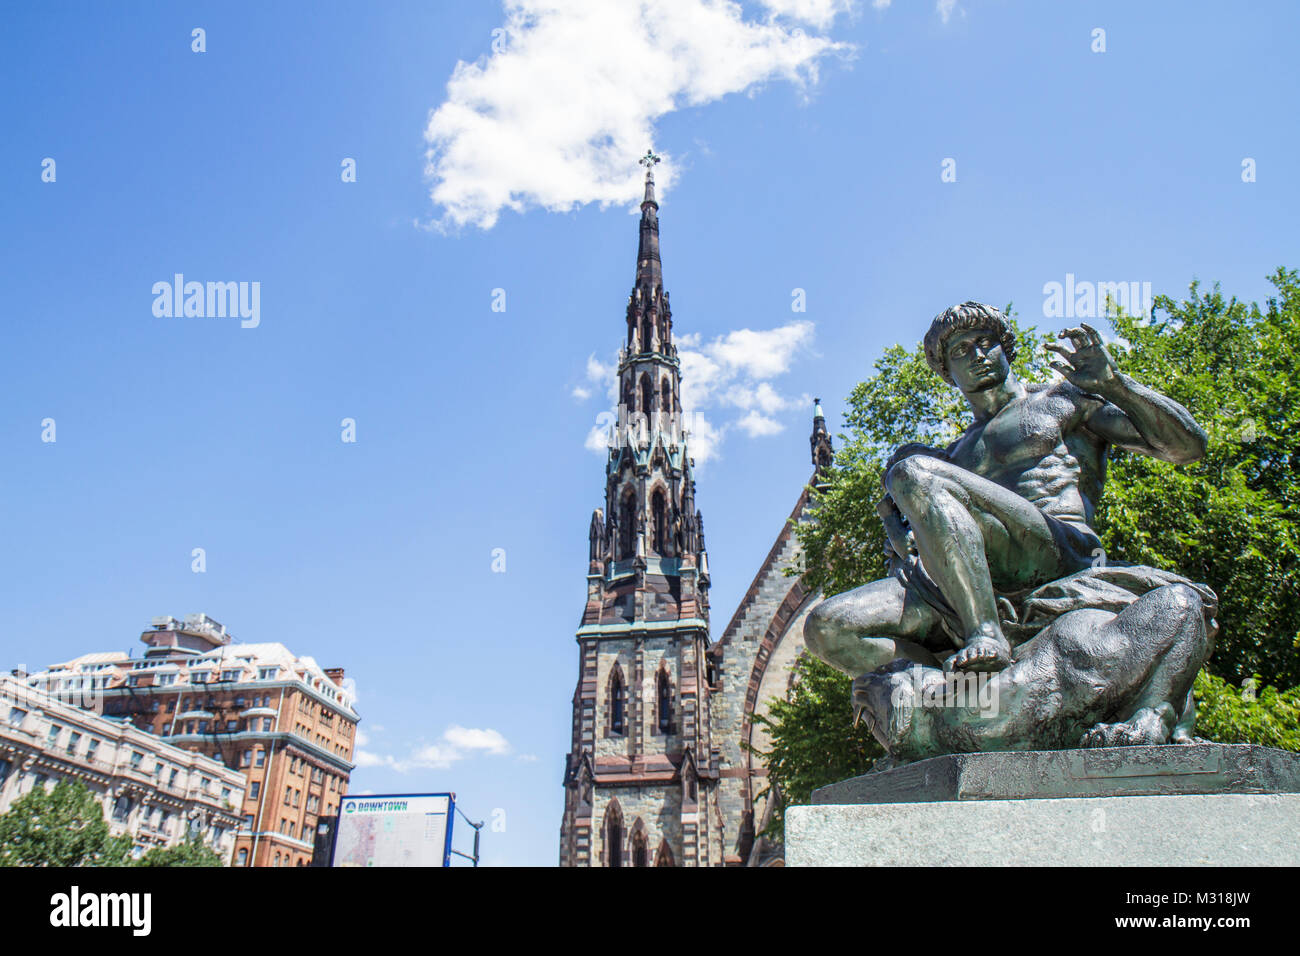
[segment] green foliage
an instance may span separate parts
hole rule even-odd
[[[1221,743],[1250,743],[1293,751],[1300,751],[1300,687],[1280,693],[1275,687],[1266,686],[1259,690],[1259,681],[1253,678],[1240,690],[1203,670],[1197,677],[1195,688],[1197,703],[1196,735]]]
[[[1157,320],[1146,322],[1123,315],[1114,321],[1115,331],[1130,344],[1111,349],[1118,365],[1137,380],[1182,402],[1206,430],[1210,440],[1206,457],[1191,466],[1175,466],[1123,451],[1114,452],[1106,490],[1095,521],[1110,558],[1169,569],[1211,585],[1220,596],[1220,633],[1209,671],[1236,684],[1253,675],[1280,686],[1300,685],[1300,423],[1300,377],[1296,374],[1300,347],[1300,279],[1295,271],[1279,270],[1270,278],[1279,293],[1262,307],[1224,299],[1217,286],[1203,294],[1194,282],[1187,300],[1180,303],[1163,296],[1156,299]]]
[[[1185,405],[1209,435],[1209,451],[1200,462],[1180,467],[1118,450],[1112,452],[1107,485],[1094,522],[1111,559],[1165,568],[1212,586],[1220,597],[1220,636],[1207,672],[1198,676],[1198,734],[1222,742],[1246,742],[1300,750],[1300,687],[1283,693],[1267,686],[1253,698],[1232,685],[1246,679],[1285,687],[1300,684],[1300,405],[1300,275],[1280,268],[1270,279],[1278,293],[1261,307],[1224,298],[1217,286],[1205,294],[1194,282],[1185,302],[1161,295],[1149,321],[1121,314],[1111,322],[1120,341],[1109,348],[1122,372]],[[971,417],[960,394],[929,371],[920,345],[910,350],[894,345],[874,364],[874,373],[851,393],[834,466],[813,502],[818,523],[796,527],[804,555],[805,585],[833,595],[884,576],[885,535],[876,511],[884,465],[893,449],[911,440],[943,447],[965,428]],[[818,662],[806,660],[792,700],[774,704],[766,724],[773,746],[767,757],[771,783],[788,803],[805,802],[816,787],[863,772],[874,758],[863,728],[852,728],[848,679]],[[1043,380],[1049,372],[1046,334],[1017,329],[1016,373],[1026,381]]]
[[[145,867],[219,867],[223,865],[222,859],[216,851],[198,839],[192,838],[185,842],[171,847],[156,847],[151,849],[138,860],[135,865]]]
[[[812,791],[820,786],[866,772],[883,751],[863,722],[854,728],[850,704],[851,679],[809,655],[803,655],[796,665],[794,685],[787,699],[772,701],[768,717],[757,716],[754,721],[766,729],[772,740],[771,749],[763,756],[769,771],[768,796],[779,796],[765,833],[780,839],[784,826],[783,806],[809,803]]]
[[[8,811],[0,817],[0,866],[128,866],[132,842],[128,836],[112,837],[100,803],[81,781],[60,780],[51,791],[40,785],[13,803]]]

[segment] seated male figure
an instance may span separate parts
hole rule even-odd
[[[993,307],[969,301],[937,315],[924,339],[927,362],[937,375],[960,389],[973,411],[974,423],[946,449],[906,445],[892,458],[884,478],[886,494],[878,508],[901,572],[828,599],[812,610],[804,629],[810,652],[854,678],[901,658],[935,666],[943,653],[945,669],[998,671],[1010,664],[1011,647],[999,623],[998,593],[1019,593],[1089,567],[1102,546],[1090,523],[1103,486],[1107,451],[1113,445],[1175,463],[1192,463],[1204,454],[1207,438],[1186,409],[1119,372],[1097,332],[1085,324],[1058,334],[1073,346],[1048,345],[1061,358],[1051,363],[1063,378],[1046,384],[1023,384],[1011,369],[1017,343],[1002,313]]]

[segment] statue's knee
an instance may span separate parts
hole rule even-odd
[[[1203,602],[1198,592],[1190,586],[1182,583],[1176,583],[1164,586],[1162,595],[1167,609],[1166,613],[1174,616],[1183,621],[1189,621],[1203,616]]]
[[[886,476],[885,481],[886,488],[895,501],[925,499],[927,489],[935,482],[938,462],[932,458],[924,456],[914,456],[901,460],[892,466]]]
[[[805,620],[804,631],[805,647],[817,658],[826,661],[831,647],[831,634],[833,629],[831,600],[827,600],[814,607]]]

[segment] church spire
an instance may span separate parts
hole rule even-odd
[[[662,268],[659,248],[658,205],[655,195],[654,167],[661,158],[649,150],[638,162],[646,168],[644,197],[641,206],[640,237],[638,251],[635,290],[641,293],[647,302],[653,302],[657,291],[662,289]]]
[[[825,418],[819,398],[814,398],[814,407],[813,429],[810,439],[812,462],[815,468],[815,479],[823,476],[827,468],[832,464],[834,452],[830,436],[826,428]]]

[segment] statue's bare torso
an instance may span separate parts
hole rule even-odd
[[[1091,403],[1094,408],[1101,402],[1063,381],[1044,386],[1028,388],[1024,397],[1012,400],[988,421],[975,423],[947,449],[948,460],[959,467],[990,480],[1022,497],[1047,515],[1067,521],[1091,524],[1095,504],[1103,484],[1107,443],[1082,425]]]

